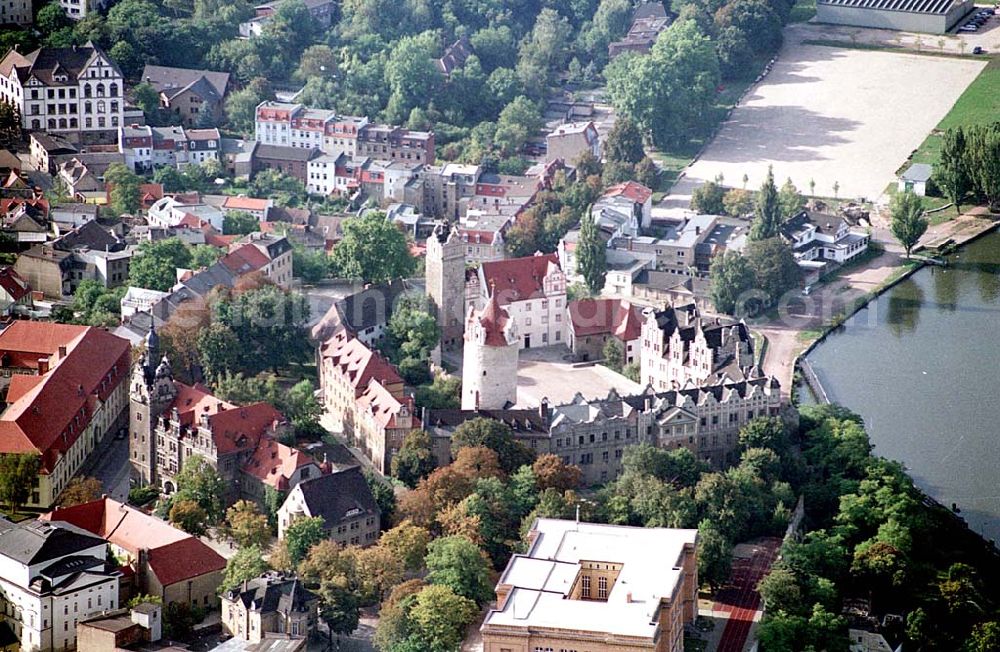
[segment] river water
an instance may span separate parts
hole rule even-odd
[[[948,507],[955,503],[973,530],[1000,542],[1000,233],[995,232],[976,241],[949,257],[949,268],[925,267],[858,313],[845,328],[833,333],[807,356],[831,400],[862,414],[877,454],[903,462],[919,487]]]

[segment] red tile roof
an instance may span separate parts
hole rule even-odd
[[[254,211],[267,211],[269,204],[269,200],[256,198],[228,196],[223,203],[223,208],[235,210]]]
[[[220,259],[220,262],[231,271],[240,275],[245,274],[262,269],[271,261],[262,251],[252,244],[245,244],[235,249],[225,256]]]
[[[281,491],[288,491],[290,479],[298,469],[304,466],[313,465],[319,466],[311,456],[299,450],[285,445],[271,439],[267,439],[258,446],[253,455],[244,466],[242,470],[267,485]]]
[[[608,197],[622,196],[636,203],[643,204],[652,197],[652,190],[644,185],[634,181],[627,181],[610,187],[605,192],[603,196]]]
[[[10,266],[0,267],[0,285],[15,302],[19,300],[30,293],[30,287],[24,279]]]
[[[209,573],[224,570],[226,561],[205,543],[163,521],[131,507],[108,498],[101,499],[67,508],[56,509],[40,518],[44,520],[67,522],[92,533],[129,552],[133,557],[137,557],[140,550],[145,549],[149,551],[148,561],[150,569],[164,587]]]
[[[0,212],[7,214],[22,204],[42,210],[43,216],[48,216],[50,208],[49,200],[42,198],[29,198],[29,199],[14,197],[16,198],[6,198],[0,199]]]
[[[505,332],[510,318],[507,310],[499,305],[498,298],[498,293],[494,291],[482,311],[472,314],[471,318],[479,322],[485,333],[484,344],[489,346],[503,347],[508,345]]]
[[[388,389],[375,379],[371,379],[361,395],[357,397],[357,407],[360,412],[366,412],[370,414],[377,424],[386,429],[405,427],[400,421],[400,410],[405,406],[409,414],[413,414],[413,398],[409,396],[399,397],[394,396]]]
[[[99,402],[106,402],[111,394],[127,377],[131,363],[129,342],[99,328],[21,321],[16,321],[0,335],[0,353],[6,367],[25,366],[38,370],[38,358],[49,357],[49,370],[34,380],[18,380],[12,384],[13,396],[8,396],[9,406],[0,417],[0,453],[37,453],[42,455],[42,472],[51,471],[59,456],[65,453],[88,426]],[[60,346],[66,346],[66,354],[63,358],[57,354]]]
[[[321,348],[321,354],[324,360],[329,359],[334,367],[346,378],[353,389],[356,397],[360,396],[373,378],[386,385],[403,384],[394,366],[379,354],[345,331],[340,331],[325,342]]]
[[[506,305],[511,302],[545,297],[544,280],[547,275],[560,269],[557,253],[553,253],[482,263],[481,270],[486,286],[492,288],[491,292],[499,292],[499,305]]]
[[[570,322],[576,337],[598,334],[612,334],[626,342],[638,339],[641,333],[642,321],[642,310],[637,306],[633,306],[628,301],[613,299],[583,299],[568,303]]]
[[[240,407],[223,401],[210,394],[202,387],[194,387],[175,381],[177,392],[175,399],[167,408],[167,414],[176,407],[180,424],[184,426],[191,426],[204,415],[208,416],[214,442],[220,455],[255,448],[267,432],[273,429],[276,422],[284,422],[284,417],[273,406],[262,402]]]
[[[210,573],[224,571],[227,561],[199,539],[190,537],[178,541],[151,549],[148,558],[149,568],[164,588],[177,583],[202,576]]]

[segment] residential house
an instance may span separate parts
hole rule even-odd
[[[308,183],[309,162],[323,155],[319,149],[306,149],[289,146],[282,146],[257,143],[252,151],[251,176],[265,170],[275,170],[301,181],[304,185]]]
[[[13,152],[3,148],[0,152],[0,176],[9,177],[12,172],[19,175],[23,166],[21,159]],[[17,0],[5,0],[9,3]],[[0,12],[2,12],[3,5],[0,5]]]
[[[812,214],[808,210],[803,210],[784,222],[781,227],[781,236],[792,248],[797,262],[806,274],[815,276],[828,270],[830,265],[839,266],[861,255],[867,250],[871,235],[867,231],[857,228],[852,228],[844,217],[834,215]]]
[[[549,162],[558,159],[565,161],[575,161],[585,153],[589,153],[599,161],[601,157],[601,148],[599,135],[593,121],[562,124],[546,135],[546,155],[545,160]]]
[[[104,611],[101,615],[81,620],[77,626],[77,648],[89,652],[114,652],[132,646],[158,642],[162,638],[163,620],[163,609],[162,605],[144,601],[131,609],[123,609]]]
[[[165,292],[129,286],[125,294],[120,301],[120,312],[123,322],[138,312],[149,313],[154,305],[164,298],[169,296],[170,292]]]
[[[88,41],[85,45],[59,48],[43,47],[23,56],[13,48],[0,62],[0,74],[5,80],[0,86],[0,99],[18,108],[22,117],[22,125],[25,130],[88,134],[88,138],[95,138],[115,132],[123,122],[124,98],[124,77],[117,64],[92,42]]]
[[[262,506],[266,504],[268,489],[286,494],[300,482],[318,477],[332,467],[328,464],[319,464],[309,455],[299,450],[273,440],[263,440],[242,468],[241,486],[244,497],[255,501]]]
[[[929,182],[931,182],[933,175],[933,166],[929,164],[916,163],[909,166],[905,172],[898,177],[897,189],[900,193],[911,191],[920,196],[926,196]]]
[[[0,601],[7,625],[20,642],[20,649],[28,652],[77,649],[77,621],[117,607],[120,574],[107,568],[107,545],[104,540],[71,525],[32,520],[16,524],[0,519]]]
[[[66,160],[79,153],[79,148],[64,137],[58,134],[52,134],[41,132],[34,132],[29,135],[29,157],[33,168],[39,171],[54,175],[57,167],[62,161]]]
[[[29,509],[44,510],[50,508],[63,490],[105,438],[126,425],[128,401],[127,378],[131,364],[129,342],[98,328],[43,322],[15,321],[0,334],[0,377],[9,379],[5,401],[6,409],[0,416],[0,453],[22,453],[40,456],[38,483],[33,488],[26,504]]]
[[[455,70],[464,66],[469,56],[474,54],[472,46],[467,36],[464,35],[446,48],[441,58],[435,60],[435,65],[439,72],[446,78],[450,77],[451,73]]]
[[[301,482],[291,490],[278,512],[278,525],[279,539],[283,539],[289,527],[297,520],[302,518],[321,517],[330,539],[344,546],[349,545],[367,546],[376,542],[380,531],[380,511],[360,467],[354,466],[346,469]]]
[[[227,196],[223,202],[221,207],[224,213],[229,214],[235,212],[249,213],[255,217],[259,221],[267,221],[269,218],[269,213],[274,204],[272,199],[263,199],[240,196]]]
[[[697,386],[721,377],[741,381],[755,365],[753,340],[746,323],[704,318],[694,304],[682,306],[669,306],[662,310],[646,309],[643,314],[640,358],[642,383],[652,386],[657,392],[685,387],[692,383]]]
[[[225,72],[170,67],[146,64],[142,74],[142,81],[150,84],[159,94],[160,106],[179,118],[185,127],[209,126],[223,118],[224,102],[230,87],[230,74]]]
[[[15,241],[19,248],[29,247],[35,244],[47,242],[51,235],[49,215],[51,209],[48,200],[40,197],[27,199],[21,198],[8,198],[0,199],[0,213],[2,213],[2,231]]]
[[[348,295],[334,303],[323,317],[312,329],[312,339],[319,342],[327,342],[334,334],[344,331],[361,341],[366,346],[372,347],[382,342],[393,310],[408,293],[421,299],[423,295],[415,290],[408,282],[402,279],[395,279],[389,283],[368,285],[361,290]]]
[[[181,168],[188,164],[200,164],[211,160],[218,161],[221,144],[221,137],[217,129],[185,129],[179,126],[169,127],[131,126],[119,128],[118,137],[119,152],[124,156],[124,163],[138,173],[149,172],[156,168],[165,166]]]
[[[651,225],[652,190],[636,181],[628,181],[609,187],[594,204],[591,210],[591,215],[602,228],[612,233],[613,237],[632,236],[642,235]]]
[[[482,263],[471,280],[476,307],[482,307],[493,294],[497,295],[500,306],[504,307],[516,323],[522,349],[559,344],[565,342],[566,278],[562,271],[556,254],[537,254],[533,256]]]
[[[698,531],[662,528],[642,528],[541,518],[534,521],[528,534],[528,552],[512,556],[496,585],[496,606],[488,611],[480,629],[485,652],[569,649],[675,652],[684,651],[684,628],[697,618],[698,571],[697,566]]]
[[[502,260],[507,257],[506,244],[504,236],[505,232],[511,223],[511,219],[504,215],[493,215],[467,214],[458,228],[458,233],[465,247],[466,263],[470,265],[477,265],[487,262]]]
[[[73,294],[81,281],[88,279],[96,280],[106,287],[114,287],[126,281],[132,252],[126,249],[124,243],[110,231],[94,220],[67,232],[50,242],[35,245],[18,256],[14,269],[36,290],[51,299],[60,300]]]
[[[94,12],[102,11],[108,6],[108,0],[59,0],[59,4],[64,10],[67,16],[72,20],[80,20]]]
[[[293,256],[291,244],[284,235],[255,232],[247,235],[231,244],[229,253],[219,260],[238,276],[258,270],[282,289],[290,289],[293,277],[292,260]],[[250,253],[253,249],[257,253]]]
[[[164,605],[179,603],[208,609],[218,605],[217,588],[221,582],[226,563],[222,557],[200,539],[140,510],[106,497],[69,507],[55,509],[41,518],[56,525],[67,523],[107,541],[130,584],[125,595],[150,595],[160,598]]]
[[[76,203],[62,203],[50,208],[49,217],[58,233],[62,234],[95,221],[99,215],[99,208],[96,204]]]
[[[624,300],[599,298],[571,301],[567,307],[567,331],[566,342],[576,359],[585,361],[603,359],[605,347],[610,340],[618,341],[622,351],[622,363],[627,365],[639,362],[641,332],[644,319],[641,308]]]
[[[632,20],[628,31],[623,39],[610,43],[608,47],[609,57],[614,58],[626,52],[645,54],[649,52],[661,32],[669,26],[670,20],[662,3],[652,0],[642,0],[633,12]]]
[[[241,38],[253,38],[261,35],[266,24],[272,19],[275,12],[284,0],[275,0],[255,7],[255,17],[248,21],[239,25],[239,33]],[[331,26],[336,9],[333,0],[304,0],[304,5],[320,30],[325,30]]]
[[[221,619],[223,630],[238,640],[253,644],[262,642],[268,633],[274,633],[305,637],[315,634],[317,630],[319,597],[305,588],[302,582],[293,576],[288,576],[276,571],[271,571],[259,577],[245,582],[240,586],[225,592],[221,598]]]
[[[167,228],[179,225],[188,216],[192,216],[197,220],[201,220],[208,223],[219,233],[223,232],[224,212],[220,208],[206,203],[198,196],[188,196],[177,195],[168,196],[154,202],[147,211],[147,220],[150,226]]]
[[[30,285],[10,266],[1,266],[0,271],[0,314],[8,318],[19,309],[31,309],[33,305],[33,297]]]
[[[0,24],[7,25],[31,25],[33,21],[33,10],[32,3],[27,0],[3,0],[0,3]]]

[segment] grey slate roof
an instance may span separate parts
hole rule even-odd
[[[147,81],[158,91],[166,94],[171,97],[184,90],[190,88],[206,99],[217,101],[222,99],[229,83],[230,73],[204,70],[190,69],[151,65],[146,65],[142,74],[142,80]]]
[[[359,466],[355,466],[343,470],[301,482],[295,487],[301,491],[306,506],[311,516],[321,516],[324,520],[327,528],[333,527],[347,516],[349,512],[356,510],[375,515],[379,514],[379,509]]]
[[[81,529],[63,522],[53,523],[38,521],[28,521],[16,525],[0,532],[0,554],[26,565],[31,565],[61,558],[105,543],[103,539]]]
[[[229,591],[227,595],[228,599],[241,602],[245,608],[249,608],[262,614],[277,612],[284,614],[307,611],[310,602],[318,599],[316,595],[306,589],[298,579],[285,577],[277,574],[268,573],[260,577],[248,581],[245,590],[240,590],[242,587]]]

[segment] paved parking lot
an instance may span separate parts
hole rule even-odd
[[[836,182],[839,196],[877,198],[895,177],[895,172],[945,115],[986,64],[985,60],[924,56],[916,54],[863,50],[802,44],[803,38],[849,39],[838,32],[863,34],[876,31],[812,25],[786,31],[786,45],[769,75],[750,92],[697,162],[688,169],[686,178],[674,188],[669,205],[680,207],[695,187],[722,174],[726,185],[740,186],[745,173],[750,188],[759,186],[771,164],[779,186],[788,176],[803,191],[808,193],[810,180],[814,180],[816,195],[833,196]],[[925,35],[928,50],[934,37]],[[905,38],[896,32],[893,38]]]

